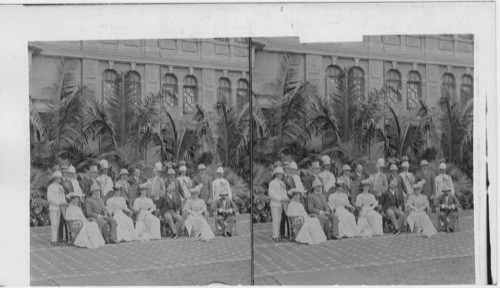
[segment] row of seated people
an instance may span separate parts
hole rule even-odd
[[[160,220],[166,221],[172,232],[172,237],[177,238],[180,231],[185,231],[188,237],[193,236],[200,240],[210,242],[215,236],[207,221],[208,212],[207,206],[203,200],[198,198],[202,184],[191,189],[191,198],[187,200],[183,208],[182,207],[179,195],[175,193],[173,184],[167,187],[167,193],[155,204],[151,198],[147,197],[148,191],[146,185],[140,188],[141,196],[135,199],[132,208],[128,207],[124,198],[121,185],[115,183],[113,196],[107,199],[105,204],[101,194],[101,185],[94,184],[90,189],[91,196],[85,198],[85,195],[72,192],[66,195],[60,184],[62,177],[61,172],[57,171],[53,173],[53,180],[48,190],[49,207],[51,219],[51,241],[52,245],[58,245],[58,236],[59,216],[62,211],[64,219],[71,223],[76,222],[79,229],[75,238],[73,244],[80,247],[95,248],[108,243],[115,243],[127,241],[140,241],[161,239],[161,233]],[[222,193],[215,206],[217,211],[217,221],[223,231],[224,236],[231,236],[230,232],[235,222],[235,216],[238,212],[236,206],[233,201],[227,198],[227,193]],[[65,198],[69,198],[69,206],[68,206]],[[134,225],[133,217],[136,221]]]
[[[374,181],[370,178],[361,181],[363,192],[358,194],[353,204],[348,198],[348,190],[343,179],[337,180],[337,190],[328,196],[328,201],[322,190],[324,185],[319,181],[314,181],[310,193],[303,189],[292,188],[287,191],[282,179],[284,170],[278,166],[274,172],[275,177],[269,185],[269,191],[273,220],[273,241],[280,241],[280,225],[283,218],[281,213],[293,220],[289,222],[291,232],[295,234],[295,240],[302,243],[315,244],[331,239],[374,236],[383,234],[383,214],[392,222],[394,234],[402,233],[403,227],[409,227],[409,232],[414,232],[421,236],[430,237],[438,232],[429,217],[430,204],[426,196],[421,193],[425,180],[413,185],[414,193],[410,195],[405,203],[402,194],[397,191],[397,182],[394,180],[390,182],[388,190],[379,197],[379,201],[369,190]],[[444,187],[443,194],[438,201],[441,209],[439,219],[444,224],[446,232],[453,232],[454,223],[458,217],[457,210],[459,206],[458,201],[450,192],[450,187]],[[293,221],[298,221],[298,225],[294,225]],[[291,202],[287,194],[292,197]]]

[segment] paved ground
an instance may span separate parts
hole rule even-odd
[[[238,218],[237,230],[238,234],[236,237],[216,237],[213,243],[208,243],[197,241],[191,238],[167,239],[145,242],[131,242],[104,246],[97,249],[83,249],[72,246],[62,247],[54,247],[50,245],[50,227],[43,227],[31,228],[30,266],[31,270],[30,278],[32,285],[84,285],[90,281],[91,285],[128,285],[132,284],[153,285],[178,285],[181,280],[170,282],[160,277],[155,277],[154,273],[168,275],[170,270],[176,269],[181,273],[185,270],[193,269],[204,270],[204,265],[210,265],[212,271],[219,263],[238,263],[227,265],[240,268],[233,278],[220,274],[224,281],[238,284],[247,266],[248,280],[250,276],[250,226],[248,214]],[[200,284],[206,284],[218,280],[212,276],[213,279],[197,279]],[[126,276],[132,273],[139,277],[131,283]],[[209,222],[213,229],[214,221],[212,217]]]
[[[473,264],[466,269],[473,270],[467,275],[473,278],[465,283],[474,283],[474,251],[473,220],[472,211],[465,211],[460,218],[460,233],[439,233],[431,239],[423,238],[408,234],[397,235],[387,235],[369,238],[358,238],[329,241],[316,245],[305,245],[293,242],[282,242],[276,243],[271,241],[271,225],[267,223],[254,225],[255,284],[288,284],[292,283],[301,284],[406,284],[441,284],[438,279],[433,283],[431,279],[425,277],[427,281],[417,277],[415,281],[410,281],[410,277],[403,276],[397,283],[392,278],[389,283],[375,277],[376,273],[370,274],[370,267],[384,267],[384,265],[400,267],[406,263],[415,263],[424,261],[435,260],[429,263],[462,257],[468,257]],[[364,271],[358,268],[367,267]],[[345,277],[348,273],[352,273],[349,277]],[[436,221],[435,214],[432,218]],[[352,277],[356,281],[351,281]]]

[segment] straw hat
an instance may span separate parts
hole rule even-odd
[[[339,177],[337,180],[336,184],[342,186],[342,185],[346,185],[347,184],[345,179],[343,178],[345,177]]]
[[[312,186],[312,188],[316,187],[320,186],[318,187],[323,187],[323,184],[318,180],[314,180]]]
[[[67,194],[66,197],[68,199],[72,199],[73,197],[77,197],[77,198],[85,196],[85,195],[81,193],[71,192]]]
[[[59,171],[55,171],[54,173],[53,171],[52,178],[53,179],[58,177],[62,179],[62,173]]]
[[[421,160],[420,165],[421,166],[428,166],[429,165],[428,161],[424,159],[425,160]]]
[[[372,178],[368,178],[364,180],[361,180],[362,187],[363,186],[371,186],[373,182],[373,179]]]
[[[224,173],[224,169],[222,167],[218,167],[216,171],[216,173]]]
[[[279,166],[275,168],[273,172],[273,176],[274,175],[278,173],[284,174],[284,171],[282,167],[280,166]]]
[[[423,186],[425,183],[425,179],[421,181],[420,181],[417,183],[413,185],[413,189],[414,191],[418,191],[422,190]]]
[[[195,187],[190,189],[191,194],[199,194],[201,189],[203,186],[203,184],[200,184],[196,186]]]
[[[302,194],[306,192],[305,190],[301,190],[296,188],[294,188],[290,189],[287,193],[291,196],[294,196],[296,194]]]
[[[288,168],[293,169],[297,170],[298,168],[297,164],[295,164],[297,163],[293,161],[290,163],[290,167]]]

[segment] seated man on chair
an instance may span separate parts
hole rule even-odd
[[[101,187],[97,184],[93,184],[90,189],[90,193],[93,195],[87,199],[85,205],[87,217],[91,218],[95,218],[99,229],[104,239],[106,244],[110,243],[114,244],[117,243],[117,224],[116,220],[112,218],[106,208],[103,200],[100,196],[101,192]],[[109,232],[107,231],[111,231],[111,239],[109,236]]]
[[[216,201],[215,205],[215,209],[217,212],[217,222],[222,228],[224,238],[225,237],[230,237],[232,236],[231,232],[232,228],[236,221],[235,217],[238,213],[238,209],[236,205],[232,200],[228,198],[228,191],[222,190],[220,193],[220,198]]]
[[[404,212],[404,201],[402,193],[397,189],[398,183],[396,178],[393,178],[389,185],[389,189],[381,195],[380,199],[380,203],[383,210],[390,219],[394,227],[394,234],[400,234],[402,227],[406,226],[406,216]]]
[[[444,186],[442,191],[443,193],[438,199],[438,204],[440,209],[439,214],[439,221],[438,225],[440,231],[450,232],[454,232],[454,226],[456,221],[458,217],[458,210],[460,206],[459,202],[455,195],[451,194],[451,189],[448,184]],[[444,230],[441,225],[441,221],[444,225]]]
[[[307,209],[310,214],[316,214],[319,221],[321,225],[328,240],[334,239],[338,239],[339,233],[339,220],[338,216],[334,214],[334,211],[328,206],[326,201],[325,196],[322,192],[323,185],[320,181],[314,180],[312,187],[313,191],[308,197],[307,201],[308,205]],[[330,222],[333,228],[333,232],[330,234]]]
[[[175,187],[175,183],[170,183],[166,189],[166,194],[160,198],[157,208],[160,212],[161,217],[163,217],[168,224],[172,233],[172,238],[178,238],[179,231],[183,231],[184,223],[184,218],[181,216],[182,206],[180,197],[178,193],[174,193]]]

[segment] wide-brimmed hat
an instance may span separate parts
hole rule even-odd
[[[320,186],[321,187],[323,187],[323,184],[318,180],[314,180],[312,186],[312,188]]]
[[[421,160],[420,165],[421,166],[428,166],[429,164],[427,160]]]
[[[409,168],[409,163],[406,161],[405,161],[400,165],[404,168]]]
[[[105,169],[109,169],[109,164],[107,160],[104,159],[100,161],[99,166],[100,166],[99,170]]]
[[[301,190],[296,188],[291,188],[287,193],[292,196],[296,194],[303,194],[308,191],[305,190]]]
[[[351,171],[351,167],[349,165],[345,164],[344,166],[343,164],[342,171],[347,171],[345,170],[350,171]]]
[[[97,172],[98,174],[98,169],[96,165],[93,165],[89,167],[89,172]]]
[[[101,187],[96,183],[95,183],[91,185],[90,192],[97,191],[101,191]]]
[[[115,191],[116,190],[120,190],[123,189],[123,184],[120,182],[116,182],[113,187]]]
[[[58,177],[62,179],[62,173],[60,171],[56,171],[52,173],[52,179],[54,179]]]
[[[447,168],[445,163],[441,163],[439,166],[439,169],[443,169],[446,170]]]
[[[121,175],[129,175],[129,173],[127,169],[121,169],[120,174]]]
[[[188,171],[187,170],[186,166],[183,165],[179,167],[179,171],[184,172]]]
[[[170,175],[175,175],[175,170],[171,168],[167,170],[167,174]]]
[[[138,186],[140,191],[145,190],[149,189],[148,188],[148,184],[146,183],[142,183],[144,184],[139,184]]]
[[[413,185],[413,189],[414,191],[418,191],[422,190],[423,186],[425,183],[425,179],[421,180],[423,181],[420,181],[417,183]]]
[[[336,182],[337,185],[342,186],[347,184],[345,178],[343,177],[339,177]]]
[[[394,164],[393,163],[390,167],[389,171],[397,171],[398,169],[396,165]]]
[[[224,169],[222,167],[218,167],[216,171],[216,173],[224,173]]]
[[[69,166],[68,168],[68,172],[71,173],[75,174],[76,172],[76,170],[74,166]]]
[[[331,159],[328,155],[324,155],[324,157],[323,155],[321,159],[322,163],[322,166],[329,165],[331,165]]]
[[[293,169],[297,170],[298,168],[297,163],[293,161],[290,163],[290,167],[288,168]]]
[[[320,166],[318,161],[313,161],[311,164],[311,169],[318,168],[319,170]]]
[[[206,170],[206,166],[202,163],[198,165],[198,170]]]
[[[200,184],[190,189],[191,194],[196,194],[200,193],[201,188],[202,190],[203,184]]]
[[[77,198],[85,196],[85,195],[81,193],[71,192],[67,194],[66,197],[68,199],[72,199],[73,197],[77,197]]]
[[[284,171],[282,167],[280,166],[279,166],[275,168],[273,172],[273,176],[274,175],[279,173],[284,174]]]
[[[363,186],[371,186],[373,182],[372,178],[368,178],[364,180],[361,180],[362,187]]]

